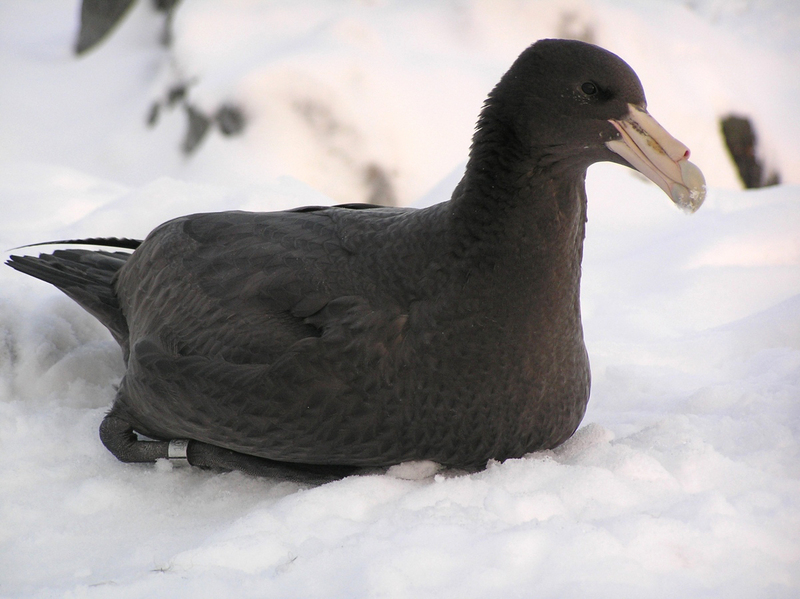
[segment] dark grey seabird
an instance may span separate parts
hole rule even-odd
[[[541,40],[525,50],[491,92],[480,115],[465,174],[449,201],[421,210],[358,205],[307,208],[271,213],[224,212],[185,216],[160,225],[143,241],[103,239],[83,240],[135,252],[65,249],[36,258],[12,256],[10,266],[55,285],[100,320],[120,344],[127,367],[112,408],[99,429],[103,444],[122,461],[153,461],[160,457],[187,457],[191,464],[265,474],[279,472],[345,474],[352,467],[384,466],[411,460],[432,460],[448,466],[472,468],[561,444],[574,433],[584,414],[590,390],[590,370],[582,334],[579,289],[586,212],[585,175],[588,165],[605,160],[633,167],[655,182],[683,209],[693,213],[704,200],[705,184],[686,147],[671,136],[648,114],[641,84],[631,68],[611,52],[579,41]]]

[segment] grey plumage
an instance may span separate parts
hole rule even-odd
[[[479,121],[465,175],[449,201],[423,210],[350,206],[265,213],[230,212],[179,217],[156,228],[132,253],[65,250],[35,258],[11,258],[12,267],[55,284],[102,321],[124,349],[127,367],[111,412],[113,422],[158,440],[182,438],[273,461],[300,464],[378,466],[426,458],[454,466],[480,467],[490,459],[503,459],[562,444],[578,427],[588,401],[590,376],[580,320],[579,281],[586,212],[585,171],[591,163],[603,160],[629,164],[605,144],[621,136],[610,120],[623,118],[631,105],[644,106],[644,94],[632,69],[611,53],[581,42],[545,39],[525,51],[489,96]]]

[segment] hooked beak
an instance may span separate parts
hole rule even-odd
[[[690,154],[689,149],[673,137],[642,107],[629,104],[629,113],[622,118],[608,120],[620,132],[621,138],[606,142],[606,146],[655,183],[682,209],[689,213],[695,212],[704,202],[706,191],[705,181],[700,169],[687,160]]]

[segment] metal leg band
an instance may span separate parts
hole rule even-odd
[[[168,460],[183,460],[188,461],[187,452],[189,440],[185,439],[174,439],[169,441],[168,448]]]

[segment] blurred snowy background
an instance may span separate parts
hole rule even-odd
[[[163,45],[166,14],[139,0],[106,39],[76,58],[80,5],[74,0],[3,0],[0,17],[0,248],[76,236],[143,236],[157,224],[182,213],[228,209],[271,210],[301,205],[369,201],[416,205],[447,199],[462,170],[478,111],[487,93],[524,47],[541,37],[574,37],[594,42],[620,55],[640,74],[653,116],[690,148],[710,187],[707,203],[692,218],[679,213],[659,189],[622,167],[598,164],[588,171],[589,216],[582,296],[587,343],[593,367],[593,394],[583,426],[566,445],[469,475],[411,463],[381,476],[353,477],[317,488],[187,469],[119,464],[101,445],[96,432],[123,370],[120,353],[104,329],[57,290],[4,268],[0,270],[0,597],[533,597],[797,597],[800,593],[800,70],[800,3],[776,0],[565,0],[181,1],[170,18],[171,44]],[[730,114],[749,117],[756,131],[758,157],[781,185],[744,191],[720,132],[720,118]]]

